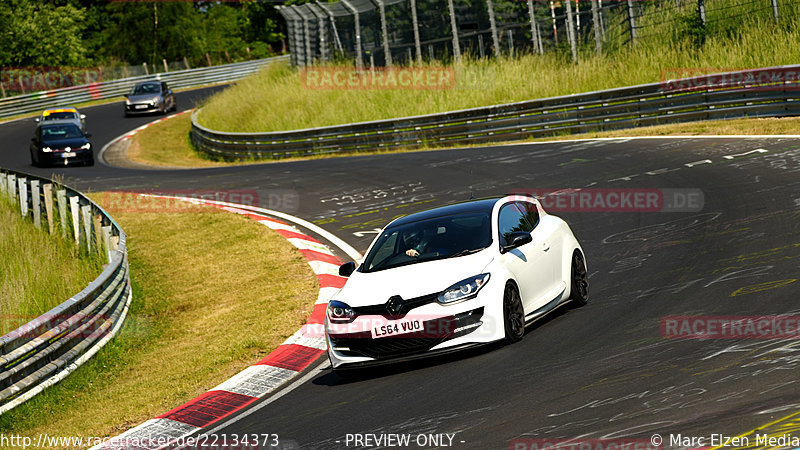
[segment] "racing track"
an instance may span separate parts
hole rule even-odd
[[[286,447],[343,448],[346,433],[457,433],[452,445],[457,448],[507,448],[512,439],[522,437],[650,437],[652,433],[707,436],[713,433],[735,435],[800,410],[800,384],[797,379],[800,348],[797,341],[666,340],[659,333],[659,319],[665,315],[688,314],[720,315],[799,314],[797,277],[800,252],[800,139],[780,138],[646,139],[548,143],[345,158],[224,168],[151,172],[105,167],[44,170],[28,166],[27,143],[34,123],[17,121],[0,126],[0,166],[43,174],[60,173],[80,189],[256,189],[263,207],[281,210],[314,221],[363,252],[379,227],[397,215],[457,200],[505,193],[513,189],[585,187],[618,188],[700,188],[706,197],[703,211],[688,213],[560,213],[571,225],[586,253],[591,279],[589,306],[579,309],[566,308],[530,328],[523,342],[374,371],[348,383],[326,370],[313,371],[310,380],[277,400],[257,403],[247,415],[217,431],[221,433],[277,433]],[[119,104],[84,109],[96,146],[153,118],[123,119]],[[209,90],[180,93],[178,103],[183,109]],[[275,203],[275,193],[297,192],[300,203]],[[756,149],[768,150],[726,159]],[[708,159],[711,163],[686,165]]]

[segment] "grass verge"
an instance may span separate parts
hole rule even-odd
[[[188,138],[191,123],[187,114],[178,118],[168,120],[151,126],[135,136],[128,153],[129,158],[133,147],[151,147],[148,152],[137,153],[135,161],[140,163],[159,166],[184,167],[203,167],[237,164],[275,162],[286,162],[298,160],[417,151],[484,146],[493,144],[483,144],[470,146],[442,147],[415,149],[381,150],[346,153],[294,158],[227,163],[207,160],[192,148]],[[598,138],[648,136],[725,135],[777,135],[800,134],[800,117],[785,118],[737,119],[718,121],[709,121],[662,125],[619,130],[538,138],[521,141],[500,142],[496,144]]]
[[[4,197],[0,201],[0,285],[0,335],[11,331],[46,312],[82,290],[102,272],[100,258],[82,251],[72,242],[58,234],[52,236],[35,228],[32,222],[21,217],[18,205],[13,204]]]
[[[65,380],[10,412],[0,416],[0,433],[27,436],[106,436],[114,435],[168,410],[208,390],[266,355],[304,323],[316,299],[318,288],[316,279],[301,254],[282,237],[268,228],[241,216],[210,208],[176,208],[174,203],[148,202],[148,210],[127,210],[113,207],[121,202],[108,202],[110,197],[101,193],[91,196],[106,208],[127,232],[133,291],[133,302],[127,319],[118,336],[91,360]]]
[[[584,50],[576,64],[559,52],[500,59],[465,59],[462,63],[453,65],[455,83],[450,89],[361,89],[342,86],[338,89],[310,89],[305,86],[302,71],[290,69],[288,63],[272,65],[213,96],[199,114],[200,124],[216,130],[235,132],[263,132],[289,130],[418,115],[656,82],[684,72],[694,75],[796,63],[800,58],[800,14],[793,10],[778,26],[768,18],[736,15],[723,21],[732,28],[719,30],[706,36],[701,44],[684,37],[645,40],[597,55]],[[649,14],[647,20],[658,22],[664,18]],[[714,2],[724,11],[725,2]]]

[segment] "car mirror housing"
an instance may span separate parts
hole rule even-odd
[[[343,264],[339,267],[339,275],[344,277],[348,277],[355,271],[356,267],[355,263],[351,261]]]
[[[508,244],[502,247],[501,248],[501,253],[505,253],[515,248],[519,247],[528,243],[532,242],[532,237],[530,233],[522,231],[512,232],[508,240]]]

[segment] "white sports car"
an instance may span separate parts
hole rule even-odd
[[[527,324],[569,300],[580,307],[588,301],[588,276],[582,249],[566,222],[545,212],[534,197],[515,195],[454,204],[406,216],[390,222],[372,243],[360,265],[350,262],[339,267],[340,275],[349,277],[345,285],[328,304],[325,322],[329,358],[334,369],[354,368],[429,355],[505,339],[511,343],[522,339]]]

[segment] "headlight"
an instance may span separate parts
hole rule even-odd
[[[356,315],[355,311],[348,305],[340,301],[332,300],[328,303],[327,312],[327,317],[331,323],[350,323],[355,319]]]
[[[126,98],[125,100],[125,104],[128,105],[130,105],[131,104],[130,99]]]
[[[91,148],[91,144],[87,142],[88,143],[83,144],[80,148],[84,150],[89,150]]]
[[[52,152],[52,149],[49,147],[43,147],[42,150],[44,152]]]
[[[490,275],[488,272],[480,275],[473,276],[453,285],[441,293],[437,299],[440,304],[450,304],[475,297],[480,289],[489,281]]]

